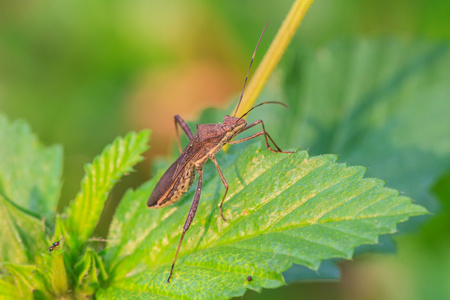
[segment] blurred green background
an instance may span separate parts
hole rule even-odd
[[[150,162],[153,157],[170,153],[174,139],[173,115],[179,114],[188,120],[194,120],[205,107],[229,107],[239,94],[253,49],[266,20],[271,21],[260,46],[255,65],[259,62],[293,1],[182,1],[118,0],[76,1],[72,0],[0,1],[0,110],[13,119],[25,119],[45,144],[62,144],[65,150],[63,184],[59,211],[75,196],[84,172],[83,165],[88,162],[116,137],[129,131],[150,128],[153,132],[148,159],[138,166],[138,172],[124,179],[114,192],[97,233],[104,236],[118,200],[126,188],[137,186],[150,177]],[[442,202],[441,210],[414,235],[399,236],[396,255],[369,255],[356,258],[356,262],[341,262],[342,281],[338,282],[298,283],[276,290],[264,290],[261,294],[247,292],[245,299],[304,299],[450,299],[450,213],[448,205],[450,170],[433,189]],[[314,49],[340,38],[386,36],[407,39],[419,38],[434,41],[448,41],[450,37],[450,1],[368,0],[316,0],[295,37],[296,42]]]

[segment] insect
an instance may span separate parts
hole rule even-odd
[[[250,276],[248,276],[247,279],[248,282],[252,281],[252,277]]]
[[[245,80],[243,89],[237,106],[233,116],[228,115],[224,117],[223,123],[213,124],[203,124],[197,125],[195,136],[188,125],[179,115],[175,115],[174,119],[177,136],[178,146],[181,153],[179,157],[169,168],[163,175],[155,187],[147,203],[148,208],[159,208],[168,206],[178,201],[188,190],[193,184],[195,177],[195,172],[197,172],[199,178],[194,196],[173,261],[167,282],[169,283],[172,276],[177,257],[184,237],[194,218],[199,203],[203,181],[203,166],[207,160],[211,160],[214,164],[225,188],[225,192],[219,205],[221,218],[226,221],[222,208],[229,187],[215,158],[215,154],[219,152],[225,144],[236,144],[244,142],[262,135],[264,135],[267,149],[276,153],[294,153],[290,151],[282,151],[275,143],[265,129],[263,121],[259,120],[249,124],[242,118],[252,110],[261,105],[271,103],[286,105],[280,102],[271,101],[262,103],[253,107],[241,116],[236,118],[236,114],[242,99],[250,70],[252,64],[259,44],[269,22],[267,22],[255,48]],[[261,123],[262,130],[248,137],[232,141],[235,136]],[[189,142],[185,149],[181,152],[181,144],[178,132],[179,125],[189,138]],[[275,149],[270,146],[268,140],[274,145]]]
[[[48,249],[50,253],[56,249],[58,247],[59,247],[61,241],[64,240],[64,237],[62,238],[56,242],[53,243]]]

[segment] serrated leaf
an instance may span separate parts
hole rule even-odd
[[[64,295],[67,293],[69,284],[66,269],[64,262],[64,257],[62,252],[55,250],[51,258],[51,263],[49,273],[50,281],[52,288],[53,293],[57,295]]]
[[[43,217],[52,217],[56,209],[61,184],[60,180],[62,168],[62,150],[61,146],[44,147],[31,132],[29,127],[24,121],[20,121],[9,122],[6,117],[0,114],[0,158],[0,182],[1,184],[0,189],[5,196],[12,200],[18,205]]]
[[[355,39],[339,41],[312,51],[307,51],[304,44],[293,43],[286,55],[283,68],[278,74],[274,74],[272,84],[268,84],[259,101],[279,100],[289,104],[289,109],[264,106],[250,114],[249,121],[262,118],[268,131],[282,149],[289,147],[306,147],[313,155],[324,153],[338,153],[341,161],[368,167],[367,175],[386,180],[390,186],[413,198],[432,212],[437,212],[438,204],[431,190],[432,185],[450,166],[450,136],[448,132],[450,109],[447,96],[450,92],[448,81],[450,74],[450,48],[447,43],[432,43],[421,41],[402,41],[391,39]],[[393,242],[389,236],[383,238],[384,242],[376,245],[365,245],[355,250],[359,253],[373,251],[393,252]],[[402,227],[413,228],[422,222],[423,218],[416,218]],[[198,123],[210,122],[216,114],[209,112],[209,116],[204,114]],[[279,82],[285,83],[280,87]]]
[[[76,264],[74,268],[76,275],[76,285],[77,295],[79,296],[83,295],[83,299],[93,294],[97,290],[100,283],[100,279],[104,281],[107,280],[108,277],[102,262],[97,253],[91,248],[87,248],[86,252],[80,261]]]
[[[66,221],[66,227],[71,236],[81,242],[85,241],[92,233],[97,223],[106,200],[112,188],[118,179],[128,172],[131,172],[133,166],[143,159],[141,154],[148,149],[149,131],[142,131],[137,134],[133,132],[129,133],[123,138],[118,138],[110,145],[105,148],[101,155],[97,156],[92,164],[86,165],[85,170],[86,174],[81,183],[81,190],[77,195],[74,201],[70,204]]]
[[[259,117],[269,121],[269,132],[274,134],[282,145],[307,147],[312,154],[329,153],[339,153],[342,161],[368,167],[367,175],[384,179],[392,187],[404,192],[432,211],[436,211],[437,202],[430,192],[432,185],[442,173],[450,168],[450,143],[449,124],[450,106],[448,101],[450,68],[450,48],[448,43],[429,43],[422,41],[401,41],[390,39],[361,39],[337,42],[312,52],[305,53],[303,45],[293,45],[284,66],[285,82],[282,92],[290,110],[279,110],[276,115],[262,108]]]
[[[123,257],[131,254],[137,249],[145,236],[157,226],[159,219],[163,210],[157,210],[152,213],[152,219],[149,223],[145,201],[149,196],[149,191],[152,191],[156,183],[155,180],[150,180],[135,191],[131,190],[127,191],[122,200],[111,223],[108,238],[108,242],[107,246],[108,250],[105,255],[106,264],[110,266],[118,261],[119,257]]]
[[[5,277],[3,283],[0,282],[0,299],[4,299],[2,292],[6,295],[12,295],[16,294],[19,299],[53,299],[57,294],[54,289],[51,294],[50,292],[48,277],[46,271],[35,265],[20,265],[7,263],[2,266],[9,273],[8,277]],[[2,290],[2,284],[5,284],[5,288],[9,285],[8,289],[9,289],[8,293]]]
[[[53,238],[47,242],[47,246],[44,253],[42,250],[42,257],[36,262],[39,266],[38,272],[45,283],[45,287],[40,290],[49,292],[53,295],[62,297],[67,296],[69,284],[70,280],[67,275],[66,269],[70,264],[70,257],[66,251],[68,247],[65,246],[66,240],[70,238],[70,236],[66,237],[64,224],[59,214],[57,215]],[[59,242],[59,245],[54,248],[50,251],[50,246],[55,242]],[[33,296],[39,296],[38,294]]]
[[[333,260],[326,260],[322,261],[320,267],[316,270],[312,270],[304,266],[298,265],[294,265],[287,271],[283,272],[283,276],[287,284],[294,282],[303,281],[309,281],[328,280],[326,281],[335,280],[339,280],[341,273],[339,268]]]
[[[153,180],[136,191],[127,193],[126,201],[119,206],[116,219],[110,237],[114,240],[106,251],[113,251],[114,255],[107,262],[113,278],[111,287],[100,291],[97,297],[105,299],[116,299],[133,295],[146,298],[159,297],[179,298],[222,299],[242,295],[247,288],[259,291],[263,288],[273,288],[284,284],[282,273],[295,263],[317,270],[322,260],[333,258],[351,258],[354,248],[362,244],[376,243],[379,235],[396,232],[396,223],[405,221],[411,216],[427,213],[424,208],[411,204],[411,199],[398,196],[398,192],[384,187],[382,180],[363,178],[364,168],[347,166],[335,163],[336,157],[331,155],[309,157],[305,151],[289,155],[272,153],[256,144],[252,144],[240,153],[229,153],[219,161],[230,188],[224,207],[224,212],[228,222],[221,221],[217,207],[224,189],[213,167],[208,166],[205,171],[203,191],[197,214],[182,246],[171,284],[166,283],[170,267],[192,199],[193,193],[192,188],[182,200],[171,207],[159,210],[133,209],[144,206],[156,181]],[[125,236],[129,240],[125,247],[116,248]],[[138,274],[124,278],[130,271]],[[122,230],[117,230],[122,222]]]

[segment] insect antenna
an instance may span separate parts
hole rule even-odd
[[[265,104],[279,104],[287,108],[288,108],[288,105],[285,104],[281,102],[275,101],[266,101],[254,106],[251,108],[238,119],[241,119],[247,115],[254,109]]]
[[[244,83],[241,95],[237,106],[233,115],[233,116],[237,116],[236,115],[244,94],[245,88],[249,75],[250,70],[257,51],[259,45],[263,35],[269,22],[269,20],[268,20],[262,32],[255,49],[253,54],[252,57],[248,70]]]

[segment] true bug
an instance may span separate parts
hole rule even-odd
[[[56,242],[53,243],[48,249],[50,253],[56,249],[60,244],[61,241],[64,240],[64,237],[62,238]]]
[[[189,228],[195,215],[199,203],[203,180],[203,166],[207,160],[211,160],[215,165],[219,175],[225,187],[225,193],[219,205],[221,218],[225,221],[222,208],[228,189],[228,185],[215,158],[215,154],[219,152],[225,144],[237,144],[264,135],[267,149],[276,153],[294,153],[290,151],[282,151],[275,143],[266,131],[262,119],[249,124],[243,119],[250,111],[259,106],[264,104],[271,103],[286,105],[280,102],[265,102],[253,107],[240,117],[235,117],[243,96],[250,69],[254,59],[257,49],[268,24],[267,22],[255,48],[250,64],[239,101],[233,116],[228,115],[224,117],[223,123],[213,124],[203,124],[197,125],[197,130],[195,136],[192,132],[188,125],[178,114],[174,118],[178,144],[181,153],[179,157],[169,168],[163,175],[155,187],[147,203],[148,208],[159,208],[168,206],[179,200],[188,190],[192,185],[195,178],[195,170],[198,174],[199,178],[193,201],[191,205],[171,268],[167,282],[170,282],[177,257],[185,234]],[[262,124],[262,131],[256,133],[248,137],[234,141],[230,141],[239,134],[259,124]],[[181,150],[181,144],[178,132],[178,126],[180,126],[188,137],[190,142],[182,152]],[[272,142],[276,149],[270,147],[268,140]]]

